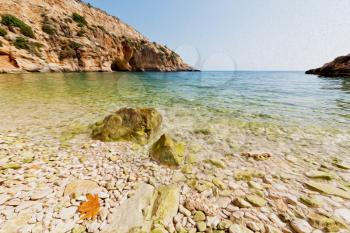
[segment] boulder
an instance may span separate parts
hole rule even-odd
[[[172,221],[175,215],[177,214],[179,206],[180,192],[179,188],[177,185],[173,184],[174,185],[163,186],[159,188],[158,188],[153,206],[152,214],[153,224],[160,224],[164,226],[168,226]]]
[[[162,135],[158,141],[154,143],[150,151],[150,155],[152,159],[158,162],[163,165],[165,165],[171,167],[176,167],[180,166],[183,162],[184,158],[184,145],[181,143],[175,143],[173,139],[169,136],[169,135],[166,134]]]
[[[137,190],[136,190],[134,195],[125,201],[119,206],[115,210],[110,219],[110,223],[103,228],[101,232],[110,232],[127,233],[140,228],[145,232],[150,232],[151,226],[150,216],[149,216],[152,204],[154,192],[154,187],[150,185],[146,184],[141,184]]]
[[[92,138],[95,139],[108,142],[109,141],[132,141],[143,145],[148,143],[151,138],[157,133],[161,125],[162,121],[162,117],[160,113],[155,109],[151,108],[135,109],[131,108],[123,108],[108,116],[101,122],[96,123],[93,127]]]

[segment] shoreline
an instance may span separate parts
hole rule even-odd
[[[156,190],[165,185],[176,185],[179,190],[179,205],[166,228],[158,227],[153,232],[185,232],[192,233],[200,231],[237,233],[242,232],[321,232],[316,229],[327,229],[333,232],[346,232],[349,225],[350,193],[346,190],[348,186],[343,180],[350,177],[350,167],[333,158],[322,158],[297,155],[283,155],[270,151],[242,153],[230,152],[203,157],[196,155],[206,149],[199,146],[186,146],[186,155],[195,155],[191,160],[186,159],[184,165],[178,169],[171,169],[152,161],[149,157],[150,144],[143,146],[128,142],[110,142],[106,143],[89,139],[89,135],[84,134],[69,139],[69,144],[53,141],[49,145],[28,137],[13,133],[1,135],[0,150],[8,159],[7,168],[3,168],[0,182],[3,188],[0,193],[1,232],[59,232],[110,232],[110,227],[126,227],[116,217],[127,202],[139,202],[131,198],[136,195],[146,195],[145,193],[139,194],[138,187],[147,187]],[[84,195],[64,196],[70,182],[86,182],[93,182],[98,190],[101,209],[96,220],[81,220],[77,208],[86,199]],[[130,209],[122,215],[138,220],[137,210]],[[325,190],[315,190],[316,184],[328,184]],[[338,186],[335,192],[327,194],[327,189]],[[127,224],[134,224],[131,219]]]

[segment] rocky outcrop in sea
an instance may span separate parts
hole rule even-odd
[[[327,77],[350,77],[350,53],[349,55],[337,57],[336,59],[329,63],[328,63],[321,67],[316,69],[313,69],[306,71],[306,74],[313,74],[322,76]]]

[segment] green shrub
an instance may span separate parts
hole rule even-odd
[[[54,27],[47,23],[46,23],[44,24],[43,24],[42,28],[43,32],[44,32],[49,35],[53,35],[56,34],[56,29]]]
[[[78,31],[77,36],[81,37],[85,36],[86,33],[85,30],[81,29],[82,30]]]
[[[77,50],[83,47],[83,45],[73,41],[70,41],[69,46],[71,48],[75,50]]]
[[[63,60],[67,58],[73,58],[77,57],[77,51],[84,46],[76,42],[72,41],[69,42],[69,43],[62,47],[62,50],[60,51],[59,58],[61,60]]]
[[[21,37],[17,37],[15,41],[14,42],[14,46],[18,49],[24,49],[31,53],[31,54],[35,54],[36,56],[40,56],[40,50],[43,45],[41,43],[35,42],[30,42],[27,38]]]
[[[78,26],[81,27],[87,26],[88,24],[84,17],[80,15],[77,13],[73,13],[72,18],[77,24],[78,22]]]
[[[4,46],[3,45],[1,41],[0,42],[0,47]]]
[[[65,48],[64,46],[60,52],[59,57],[60,60],[63,60],[67,58],[71,58],[76,56],[76,51],[69,47],[70,46],[65,46]]]
[[[0,29],[0,36],[2,36],[2,37],[6,35],[7,33],[7,31],[5,29],[1,28]]]
[[[9,26],[18,27],[23,35],[31,38],[35,38],[34,33],[31,27],[13,15],[8,14],[2,16],[2,21],[0,22],[4,25]]]
[[[27,39],[23,37],[17,37],[14,43],[15,47],[18,49],[24,49],[29,50],[29,43],[28,39]]]

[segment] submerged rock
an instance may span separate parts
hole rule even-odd
[[[169,135],[166,134],[162,135],[158,141],[154,143],[150,151],[150,155],[152,159],[158,162],[163,165],[165,165],[171,167],[176,167],[180,166],[183,162],[184,158],[184,145],[180,143],[175,143],[173,139],[169,136]]]
[[[155,109],[151,108],[135,109],[131,108],[123,108],[108,116],[101,122],[95,123],[92,134],[93,139],[104,141],[133,141],[142,144],[146,144],[158,131],[161,125],[162,121],[162,117],[160,113]]]

